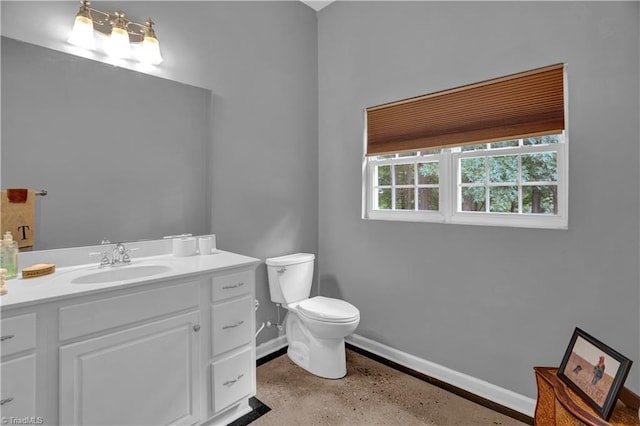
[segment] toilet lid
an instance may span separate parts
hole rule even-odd
[[[267,266],[289,266],[301,263],[312,261],[315,259],[315,255],[311,253],[296,253],[293,254],[276,257],[266,259],[265,262]]]
[[[298,312],[309,318],[329,322],[349,322],[359,318],[359,310],[348,302],[338,299],[330,298],[321,296],[317,296],[300,302],[297,306]]]

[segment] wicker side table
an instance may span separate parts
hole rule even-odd
[[[640,406],[640,397],[623,387],[613,413],[609,421],[605,421],[594,409],[585,402],[557,376],[557,368],[545,367],[534,367],[536,377],[538,392],[534,421],[536,426],[575,425],[604,426],[608,425],[623,426],[640,425],[640,421],[638,417],[638,410]]]

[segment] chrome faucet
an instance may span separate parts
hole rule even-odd
[[[111,259],[109,260],[108,251],[95,252],[89,253],[90,256],[97,255],[101,255],[100,263],[99,267],[102,268],[106,266],[110,266],[112,267],[120,265],[125,265],[131,263],[131,259],[128,253],[130,250],[125,247],[123,243],[116,243],[113,248],[112,253]],[[107,240],[103,240],[102,245],[111,243]],[[138,249],[134,248],[133,251]]]
[[[123,243],[116,243],[114,247],[112,252],[112,256],[111,265],[115,266],[121,263],[127,264],[131,262],[130,256],[128,255],[128,251],[125,247]]]

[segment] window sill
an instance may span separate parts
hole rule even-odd
[[[375,210],[370,212],[362,219],[369,220],[378,220],[404,222],[417,222],[446,223],[467,225],[486,226],[549,229],[568,229],[568,222],[566,218],[561,216],[541,215],[537,215],[494,214],[489,215],[487,214],[470,212],[464,213],[456,213],[447,218],[444,214],[439,212],[407,211],[387,211]]]

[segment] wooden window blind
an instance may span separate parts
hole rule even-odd
[[[367,108],[367,156],[456,146],[558,133],[565,129],[564,86],[564,67],[562,63],[550,66],[395,102]]]

